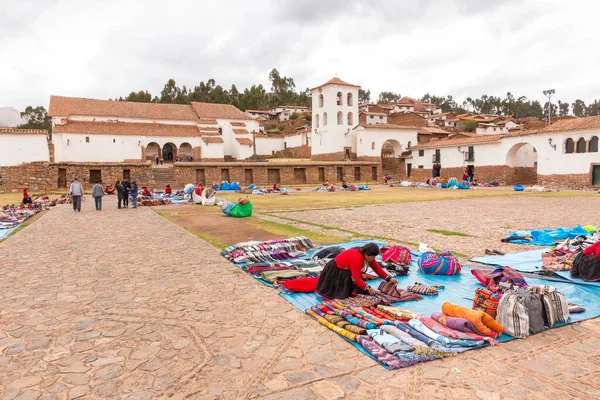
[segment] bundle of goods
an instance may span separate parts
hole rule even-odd
[[[399,307],[387,306],[381,298],[366,295],[339,300],[324,301],[304,311],[324,326],[349,340],[357,343],[381,363],[392,369],[404,368],[418,363],[455,355],[462,352],[489,344],[496,345],[496,341],[488,335],[482,335],[469,320],[461,317],[448,317],[444,314],[436,313],[430,317],[424,316]],[[480,325],[487,327],[482,321],[490,325],[489,329],[497,337],[504,329],[489,317],[491,322],[476,311],[445,303],[448,312],[464,315]]]
[[[382,293],[378,295],[384,295],[389,296],[389,300],[393,302],[399,302],[416,300],[420,300],[423,298],[421,296],[411,291],[405,290],[398,288],[395,284],[390,282],[382,281],[377,289]]]
[[[13,228],[24,222],[24,221],[38,213],[43,209],[39,207],[24,208],[12,206],[5,206],[0,209],[0,229],[8,229]]]
[[[595,234],[588,236],[579,236],[573,239],[567,239],[553,247],[547,252],[542,253],[543,268],[548,271],[567,271],[572,269],[574,261],[580,253],[598,241],[598,236]],[[583,228],[587,230],[588,226]],[[596,227],[590,227],[594,229]]]
[[[573,267],[571,271],[571,277],[574,278],[581,279],[588,282],[600,282],[600,241],[598,241],[593,244],[582,251],[577,255],[573,263]]]
[[[296,238],[266,241],[261,242],[257,241],[243,242],[229,247],[222,251],[222,255],[229,260],[235,263],[262,262],[269,262],[286,260],[295,258],[300,254],[305,252],[315,247],[311,241],[305,237],[294,237]]]
[[[389,244],[381,248],[382,263],[379,264],[386,269],[391,276],[404,276],[408,274],[409,270],[409,265],[412,260],[412,255],[410,249],[406,247],[394,244]]]
[[[418,265],[422,272],[426,274],[443,275],[453,275],[461,273],[461,263],[448,251],[443,251],[439,253],[427,251],[422,253],[418,261]]]
[[[439,286],[425,285],[418,282],[414,282],[416,283],[407,287],[407,290],[418,294],[431,295],[437,295],[439,291],[440,290],[444,289],[444,286]]]
[[[172,204],[172,201],[168,198],[161,198],[161,199],[150,197],[143,197],[138,200],[139,204],[143,206],[155,206],[168,205]]]

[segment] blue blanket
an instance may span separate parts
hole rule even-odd
[[[526,231],[519,231],[510,233],[506,238],[507,239],[516,236],[520,237],[523,236],[527,236],[531,237],[531,240],[524,240],[520,239],[514,240],[508,240],[512,243],[521,244],[526,244],[540,246],[553,246],[557,240],[573,239],[578,236],[586,236],[593,232],[586,231],[582,226],[579,225],[573,228],[562,227],[555,229],[536,230]]]
[[[12,232],[18,228],[19,227],[13,227],[15,228],[1,229],[0,230],[0,240],[1,240],[9,236]]]

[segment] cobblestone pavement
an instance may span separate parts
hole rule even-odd
[[[318,210],[279,213],[275,215],[313,223],[336,227],[361,233],[367,235],[378,235],[415,243],[423,242],[436,248],[453,250],[473,257],[484,255],[485,249],[497,249],[504,252],[526,251],[536,247],[499,242],[511,232],[524,229],[545,229],[563,226],[571,227],[581,224],[589,224],[600,227],[600,196],[593,197],[544,198],[540,197],[508,197],[418,202],[382,205],[373,205],[352,209]],[[471,235],[469,236],[457,236],[427,231],[427,229],[445,230]],[[308,227],[299,223],[304,228]]]
[[[600,323],[598,319],[556,329],[529,338],[394,372],[387,371],[333,333],[299,312],[272,290],[256,282],[220,257],[218,250],[146,208],[116,210],[114,198],[105,200],[105,212],[95,212],[91,202],[84,203],[82,213],[74,213],[69,205],[55,207],[30,226],[0,244],[0,399],[60,399],[93,398],[117,399],[186,398],[287,398],[302,399],[375,398],[381,399],[424,398],[568,398],[591,399],[600,397]]]

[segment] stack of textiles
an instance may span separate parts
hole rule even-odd
[[[16,227],[24,221],[42,211],[41,207],[22,208],[19,206],[15,207],[14,205],[11,206],[5,206],[0,208],[0,229],[10,229]]]
[[[444,289],[444,286],[429,286],[422,284],[418,282],[414,282],[416,283],[407,287],[408,291],[420,294],[429,295],[437,295],[439,290],[440,290]]]
[[[323,325],[349,340],[357,343],[381,363],[392,369],[404,368],[418,363],[455,355],[471,349],[497,343],[493,338],[474,331],[460,331],[461,327],[473,328],[467,320],[456,324],[457,330],[442,324],[431,318],[397,307],[391,307],[377,304],[380,300],[373,296],[356,296],[356,297],[339,300],[324,301],[305,312]],[[440,319],[446,323],[446,318]]]
[[[416,293],[398,288],[394,283],[382,281],[378,288],[381,293],[377,295],[386,299],[388,303],[400,302],[418,300],[422,300],[422,297]]]
[[[252,262],[273,262],[286,260],[294,258],[301,254],[315,247],[307,237],[295,237],[295,238],[258,242],[260,241],[243,242],[229,247],[222,251],[222,255],[229,260],[237,264]]]
[[[141,205],[146,206],[155,206],[168,205],[172,204],[172,203],[171,199],[167,198],[162,198],[160,199],[148,196],[146,197],[142,197],[138,199],[138,203]]]
[[[261,279],[276,286],[285,281],[294,280],[300,278],[305,278],[309,276],[309,272],[302,270],[291,264],[285,263],[270,263],[265,262],[261,263],[253,263],[247,264],[241,267],[242,269],[256,278]]]
[[[572,269],[573,263],[578,254],[599,240],[597,234],[587,236],[579,236],[573,239],[567,239],[553,247],[547,252],[542,253],[543,269],[549,271],[568,271]]]

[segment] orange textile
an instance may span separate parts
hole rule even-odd
[[[442,313],[448,316],[466,319],[472,323],[478,331],[487,336],[495,337],[497,333],[501,334],[504,330],[503,326],[497,322],[489,315],[481,311],[473,310],[447,302],[442,304]]]

